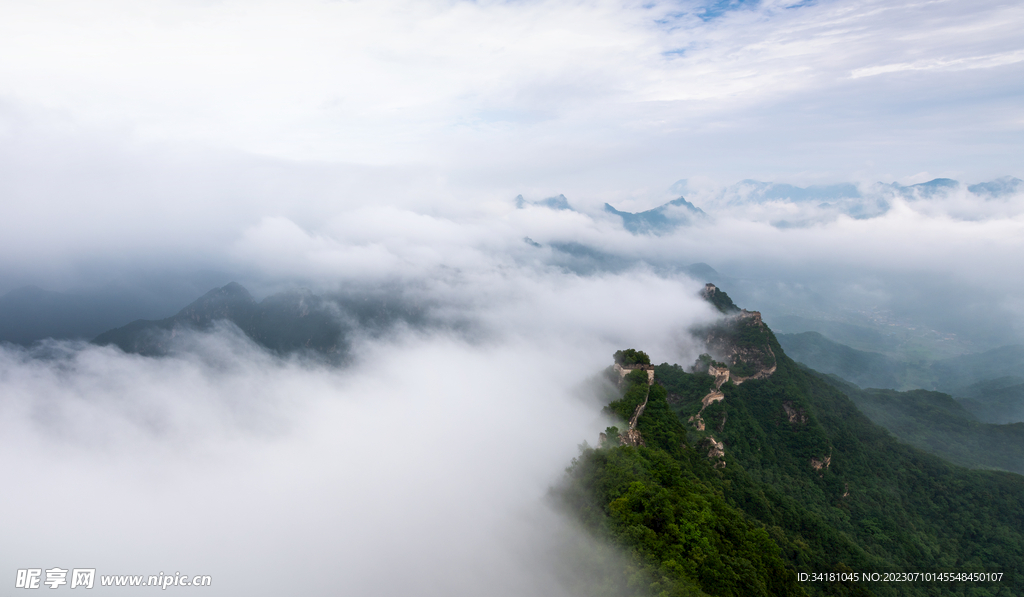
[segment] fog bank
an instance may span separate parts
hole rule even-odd
[[[356,363],[342,369],[266,353],[229,324],[210,333],[181,335],[173,357],[149,358],[85,344],[47,342],[32,349],[0,348],[1,467],[15,482],[0,500],[8,513],[0,532],[15,539],[0,547],[0,558],[16,567],[97,568],[97,574],[211,574],[214,581],[210,594],[334,594],[353,591],[388,595],[577,594],[594,557],[615,557],[554,512],[547,495],[584,441],[594,442],[606,425],[593,375],[609,364],[615,346],[649,346],[655,359],[684,362],[696,355],[684,329],[714,316],[693,295],[695,283],[676,286],[675,309],[663,304],[658,321],[622,315],[619,303],[640,304],[644,293],[669,294],[653,277],[631,273],[614,279],[578,279],[553,293],[548,285],[518,280],[515,300],[483,300],[474,312],[486,333],[471,335],[399,328],[383,337],[356,339]],[[587,296],[591,309],[576,309]]]

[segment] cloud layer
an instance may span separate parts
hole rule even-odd
[[[396,329],[387,334],[354,339],[356,361],[344,369],[267,354],[229,324],[207,334],[178,336],[174,356],[156,359],[89,345],[50,341],[29,350],[0,345],[1,469],[18,481],[0,499],[5,511],[19,513],[4,520],[0,533],[15,539],[0,550],[0,558],[16,567],[96,567],[99,574],[212,574],[215,594],[336,594],[339,590],[381,594],[476,595],[483,589],[495,594],[585,594],[585,570],[615,556],[557,514],[546,496],[583,441],[593,441],[608,422],[599,414],[605,390],[594,376],[624,342],[639,342],[662,360],[689,362],[697,353],[685,329],[715,316],[694,296],[697,284],[670,282],[644,272],[585,278],[508,273],[491,282],[492,294],[481,293],[481,280],[459,288],[469,299],[449,302],[459,317],[476,321],[473,333]]]
[[[739,3],[735,10],[712,11],[696,2],[621,2],[548,0],[525,2],[288,2],[148,3],[143,7],[111,0],[84,7],[55,0],[46,3],[6,4],[0,38],[0,89],[6,121],[43,121],[48,128],[108,130],[147,142],[190,142],[278,157],[380,164],[427,164],[464,179],[519,184],[574,184],[590,191],[610,185],[626,190],[671,176],[708,175],[726,178],[891,178],[926,169],[940,169],[947,175],[989,178],[1012,172],[1021,123],[1012,98],[1019,96],[1024,47],[1016,33],[1024,17],[1020,7],[1000,2],[892,2]]]

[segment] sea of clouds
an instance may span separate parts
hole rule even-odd
[[[124,292],[146,297],[154,318],[168,316],[213,287],[237,280],[259,298],[301,286],[321,294],[416,306],[430,317],[353,333],[353,361],[341,367],[267,353],[231,326],[179,337],[170,357],[149,358],[69,340],[0,347],[0,469],[7,481],[0,497],[3,576],[22,568],[97,568],[98,574],[211,574],[210,594],[572,594],[595,561],[614,557],[552,509],[548,495],[581,444],[604,429],[602,386],[593,380],[618,348],[643,348],[658,362],[690,363],[700,350],[689,331],[717,316],[698,296],[708,264],[738,305],[774,316],[885,312],[895,321],[957,334],[979,350],[1024,339],[1024,278],[1015,272],[1024,248],[1024,196],[1019,185],[999,195],[972,191],[970,186],[1017,172],[1023,8],[1001,2],[624,2],[541,0],[525,2],[93,2],[51,1],[0,6],[0,294],[29,285],[79,296]],[[653,209],[681,195],[706,214],[656,234],[631,234],[603,204],[631,213]],[[808,199],[807,186],[847,184],[845,196]],[[942,176],[961,181],[933,192],[910,186]],[[796,185],[797,194],[773,192],[746,178]],[[563,194],[572,210],[533,204]],[[589,565],[569,556],[597,549]]]
[[[343,367],[268,353],[228,323],[206,333],[178,335],[172,357],[152,358],[72,341],[47,341],[30,348],[0,346],[0,465],[12,482],[0,500],[5,512],[0,559],[15,568],[97,568],[97,574],[211,574],[210,594],[309,595],[347,593],[455,595],[491,594],[579,594],[586,573],[618,556],[559,514],[550,494],[583,442],[593,442],[609,422],[600,411],[608,387],[596,377],[618,347],[637,344],[663,360],[691,362],[698,349],[686,330],[716,317],[697,296],[698,283],[639,272],[585,278],[514,270],[445,290],[475,294],[459,304],[458,319],[473,326],[421,329],[399,324],[387,333],[355,338],[352,362]]]
[[[421,304],[431,324],[401,323],[353,335],[353,361],[342,367],[268,353],[229,325],[179,337],[171,356],[153,359],[74,341],[47,341],[28,348],[0,347],[0,465],[11,482],[0,501],[6,512],[0,558],[14,567],[96,567],[99,574],[212,574],[215,594],[330,594],[353,591],[386,594],[573,594],[594,559],[618,557],[606,550],[580,565],[575,554],[602,548],[555,510],[548,495],[579,448],[611,423],[601,415],[602,386],[593,379],[619,347],[648,350],[656,362],[691,363],[700,350],[690,331],[717,316],[697,295],[704,281],[687,276],[684,266],[701,261],[760,270],[778,286],[799,284],[798,271],[834,294],[857,293],[879,301],[928,277],[951,297],[974,295],[992,311],[1014,308],[1020,281],[998,277],[1007,262],[985,256],[1020,252],[1021,196],[1004,197],[967,219],[956,216],[959,206],[984,200],[959,190],[929,201],[888,194],[886,212],[861,220],[841,214],[782,228],[759,211],[706,200],[707,219],[662,235],[631,235],[597,206],[580,201],[578,211],[514,205],[512,201],[426,213],[412,205],[348,205],[315,223],[284,215],[260,217],[245,225],[226,217],[213,223],[225,240],[206,238],[218,251],[217,266],[234,271],[259,294],[296,286]],[[597,252],[583,261],[559,248],[569,242]],[[800,211],[803,203],[778,201],[768,208]]]

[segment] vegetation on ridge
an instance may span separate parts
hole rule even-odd
[[[708,283],[705,288],[704,293],[704,298],[717,308],[722,314],[732,314],[741,310],[724,291],[716,287],[712,284]]]
[[[665,363],[656,367],[647,407],[637,423],[646,445],[584,447],[569,469],[560,495],[567,508],[593,531],[630,554],[622,571],[626,588],[615,594],[692,595],[948,595],[1007,596],[1024,594],[1024,477],[1008,473],[966,470],[901,443],[866,418],[839,388],[788,359],[769,330],[768,339],[779,366],[771,377],[722,385],[724,399],[704,405],[701,400],[713,386],[713,377]],[[797,573],[942,572],[983,572],[1003,572],[1002,582],[797,582]],[[608,407],[622,419],[631,415],[629,396],[644,379],[640,375],[624,380],[621,397]],[[715,468],[709,457],[709,440],[723,444],[725,468]],[[701,432],[683,422],[702,408],[707,427]]]
[[[644,352],[631,348],[628,349],[616,351],[613,356],[615,362],[621,366],[636,365],[651,365],[650,357]]]
[[[869,419],[884,427],[900,440],[928,452],[935,454],[961,466],[1002,470],[1024,474],[1024,423],[994,424],[979,422],[954,398],[946,394],[924,390],[898,391],[879,389],[862,389],[832,376],[820,376],[827,382],[844,392]]]
[[[734,596],[803,595],[795,576],[781,556],[781,550],[764,528],[727,503],[722,493],[699,477],[706,465],[685,442],[685,429],[670,410],[664,385],[652,386],[644,414],[637,423],[645,439],[646,447],[615,446],[613,441],[598,449],[585,447],[568,470],[567,482],[560,495],[564,504],[586,525],[631,552],[620,584],[590,589],[598,594],[617,595],[723,595]],[[612,402],[609,409],[624,419],[631,415],[637,398],[647,394],[647,377],[636,371],[625,377],[622,399]]]

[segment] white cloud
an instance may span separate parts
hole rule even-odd
[[[178,336],[184,351],[156,360],[89,345],[49,343],[30,352],[0,345],[1,469],[14,481],[0,499],[8,513],[0,532],[13,540],[0,549],[0,558],[18,567],[96,567],[99,574],[211,573],[214,594],[335,594],[339,591],[381,594],[477,595],[484,585],[491,594],[569,594],[574,546],[593,543],[550,509],[546,496],[583,440],[594,441],[606,424],[590,377],[607,365],[614,350],[634,341],[662,360],[689,362],[696,354],[684,329],[712,317],[711,309],[693,296],[695,288],[641,273],[593,278],[508,272],[441,288],[488,332],[472,342],[449,333],[398,332],[377,341],[355,338],[357,361],[344,370],[272,357],[228,325],[211,334]]]
[[[976,56],[944,60],[940,59],[934,59],[909,63],[901,63],[862,68],[854,70],[851,74],[851,78],[858,78],[905,71],[921,71],[940,70],[951,71],[990,68],[1018,63],[1024,60],[1024,51],[1019,50],[1010,52],[981,56]]]
[[[1020,8],[995,2],[955,3],[824,2],[792,10],[772,1],[705,21],[697,18],[698,7],[668,3],[543,0],[532,2],[248,2],[130,4],[111,0],[83,5],[54,1],[0,6],[0,95],[14,104],[53,111],[73,127],[114,128],[146,142],[187,141],[281,157],[383,164],[427,163],[464,177],[514,178],[520,186],[547,179],[631,186],[692,174],[765,177],[756,168],[786,171],[848,172],[852,160],[872,159],[891,168],[949,167],[950,157],[924,140],[956,132],[952,121],[937,131],[935,122],[967,110],[980,120],[976,132],[1013,125],[1015,112],[995,101],[1018,88],[1013,74],[1023,49],[1017,31],[1023,18]],[[967,84],[979,91],[922,110],[915,97]],[[892,150],[870,139],[887,135],[892,118],[901,121],[902,138]],[[762,153],[780,144],[784,149],[767,164],[743,153],[745,146]],[[981,170],[1012,167],[1012,162],[962,164],[962,168]],[[831,157],[806,148],[806,144],[833,146]],[[903,90],[867,74],[896,76]],[[925,146],[924,154],[908,160],[906,146]],[[999,140],[986,133],[976,140],[988,146]]]

